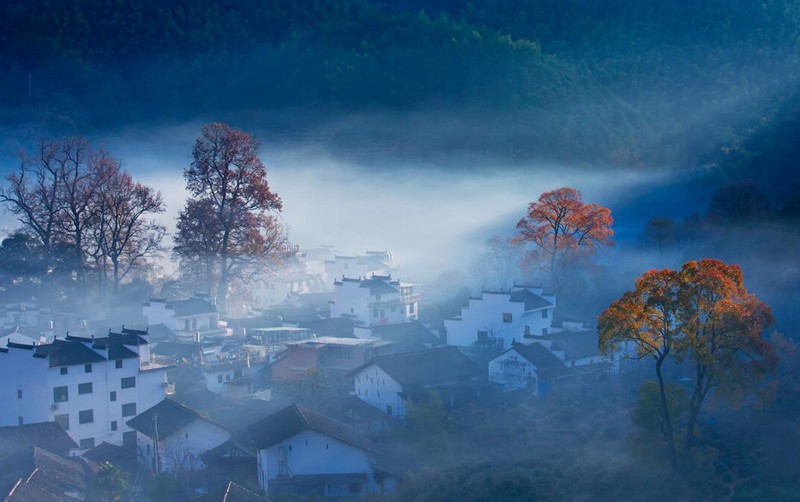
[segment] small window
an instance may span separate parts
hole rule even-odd
[[[92,423],[93,423],[94,419],[93,415],[93,411],[94,410],[91,409],[87,410],[83,410],[79,411],[79,424]]]
[[[136,385],[135,377],[127,377],[121,379],[121,388],[124,389],[130,388],[134,388]]]
[[[329,445],[330,444],[326,443],[325,448],[327,450],[329,449]]]
[[[121,359],[115,361],[115,365],[116,369],[121,369],[123,366],[123,362]]]
[[[79,445],[81,449],[89,449],[94,448],[95,444],[95,442],[94,438],[88,438],[84,439],[80,439]]]
[[[479,330],[478,332],[477,330],[477,337],[478,341],[483,342],[489,341],[488,340],[488,331],[483,330]]]
[[[188,439],[189,437],[188,433],[189,432],[185,433],[185,439]]]
[[[69,429],[69,414],[59,414],[54,416],[54,421],[61,426],[61,427],[64,431],[68,431]]]
[[[392,416],[392,407],[391,405],[387,405],[386,407],[386,411],[387,415]]]
[[[243,375],[242,369],[236,369],[234,372],[234,378],[241,378]]]
[[[231,376],[230,374],[226,374],[225,377],[226,381],[230,381],[231,380]]]
[[[545,336],[548,334],[548,328],[544,327],[546,328],[542,328],[542,335]]]
[[[17,399],[22,399],[22,390],[19,390],[18,388],[17,393]]]
[[[116,391],[111,391],[110,394],[110,401],[112,401],[113,402],[117,400],[117,395]]]
[[[85,373],[92,373],[92,364],[85,364]]]
[[[350,313],[353,314],[354,314],[354,308],[351,307],[350,309]]]
[[[502,315],[503,323],[511,323],[513,322],[513,318],[512,313],[503,313]]]
[[[122,405],[122,415],[123,417],[134,416],[136,415],[136,403],[128,403]]]
[[[60,374],[63,375],[67,375],[68,373],[68,367],[61,367],[60,370]]]
[[[223,377],[220,373],[220,375],[218,375],[217,379],[218,383],[222,383],[223,381]]]
[[[93,392],[93,385],[92,381],[87,383],[80,383],[78,386],[78,394],[89,394]]]
[[[378,309],[373,309],[372,312],[372,316],[375,318],[379,317],[378,316]]]
[[[357,483],[350,483],[349,486],[349,492],[354,494],[359,493],[361,493],[361,484],[356,482]]]
[[[61,386],[53,388],[53,398],[55,403],[64,402],[68,401],[68,386]]]
[[[111,431],[117,431],[117,421],[111,421],[110,425]]]
[[[544,319],[548,318],[548,309],[544,309],[543,311],[542,309],[542,318]]]
[[[376,297],[376,301],[381,301],[381,294],[377,294],[375,295]]]
[[[19,416],[18,419],[18,425],[22,426],[23,424],[24,426],[24,421],[23,416]]]

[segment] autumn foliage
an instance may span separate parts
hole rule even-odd
[[[611,245],[613,219],[609,209],[599,205],[584,203],[580,192],[573,188],[564,187],[542,194],[537,201],[530,203],[526,216],[517,223],[517,235],[513,241],[521,245],[532,244],[534,248],[529,257],[550,273],[552,280],[567,260],[580,256],[592,255],[599,246]]]
[[[625,347],[632,347],[635,358],[651,357],[655,362],[656,375],[660,386],[663,418],[662,429],[674,459],[674,447],[663,373],[665,358],[671,357],[684,366],[679,366],[693,382],[685,433],[685,446],[687,450],[693,446],[696,421],[711,390],[718,389],[721,398],[740,398],[743,392],[759,383],[766,374],[774,370],[777,360],[773,347],[762,335],[773,322],[770,308],[745,289],[741,268],[712,259],[705,259],[685,263],[680,271],[666,270],[650,270],[637,279],[634,291],[627,292],[600,316],[598,324],[600,350],[607,355]]]

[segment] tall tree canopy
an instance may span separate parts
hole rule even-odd
[[[204,127],[192,150],[193,162],[184,172],[187,189],[192,196],[179,216],[178,232],[175,238],[175,253],[186,262],[195,266],[202,262],[208,283],[216,282],[217,301],[222,311],[226,311],[230,280],[235,279],[246,279],[247,274],[280,258],[287,249],[286,234],[279,221],[267,213],[282,210],[281,200],[269,187],[266,167],[258,156],[260,144],[253,136],[222,123],[214,123]]]
[[[581,193],[573,188],[565,187],[541,194],[538,200],[529,204],[527,214],[516,224],[517,232],[514,242],[521,245],[531,243],[534,247],[530,255],[538,265],[550,274],[551,285],[555,285],[559,271],[568,261],[580,256],[587,256],[595,253],[600,246],[611,245],[613,219],[608,208],[592,203],[588,204],[583,202]]]

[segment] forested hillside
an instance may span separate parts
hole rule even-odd
[[[527,0],[512,3],[495,0],[378,2],[359,0],[239,0],[223,3],[201,0],[111,0],[80,2],[61,0],[12,0],[0,4],[0,104],[6,124],[33,122],[54,130],[79,131],[133,124],[164,124],[196,119],[241,117],[265,123],[290,110],[291,127],[305,129],[347,115],[388,111],[422,113],[437,119],[451,116],[468,125],[470,147],[523,157],[531,156],[637,165],[695,162],[733,140],[772,111],[797,79],[800,2],[788,0],[731,3],[723,0],[646,2],[630,0]]]

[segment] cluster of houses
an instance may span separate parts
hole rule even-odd
[[[451,408],[493,391],[517,391],[528,399],[556,391],[558,385],[611,372],[615,365],[598,354],[596,332],[580,323],[554,322],[557,299],[539,287],[516,285],[509,291],[482,291],[438,330],[420,320],[418,285],[393,278],[390,252],[371,252],[358,256],[338,256],[326,247],[297,253],[291,268],[262,288],[259,310],[237,318],[222,316],[211,296],[203,294],[181,299],[152,298],[142,304],[140,326],[93,334],[88,322],[80,322],[63,335],[26,313],[36,309],[34,304],[8,306],[0,346],[0,377],[4,382],[0,412],[0,462],[15,462],[0,490],[10,500],[25,500],[25,493],[39,493],[37,500],[60,500],[67,491],[79,499],[86,498],[93,475],[108,465],[125,465],[126,457],[134,474],[130,494],[141,489],[142,474],[173,473],[198,500],[256,500],[283,495],[313,495],[346,498],[392,491],[404,469],[384,454],[371,436],[392,422],[405,419],[410,403],[425,402],[434,392]],[[313,400],[302,404],[275,399],[275,389],[317,389]],[[3,434],[20,438],[4,449]]]

